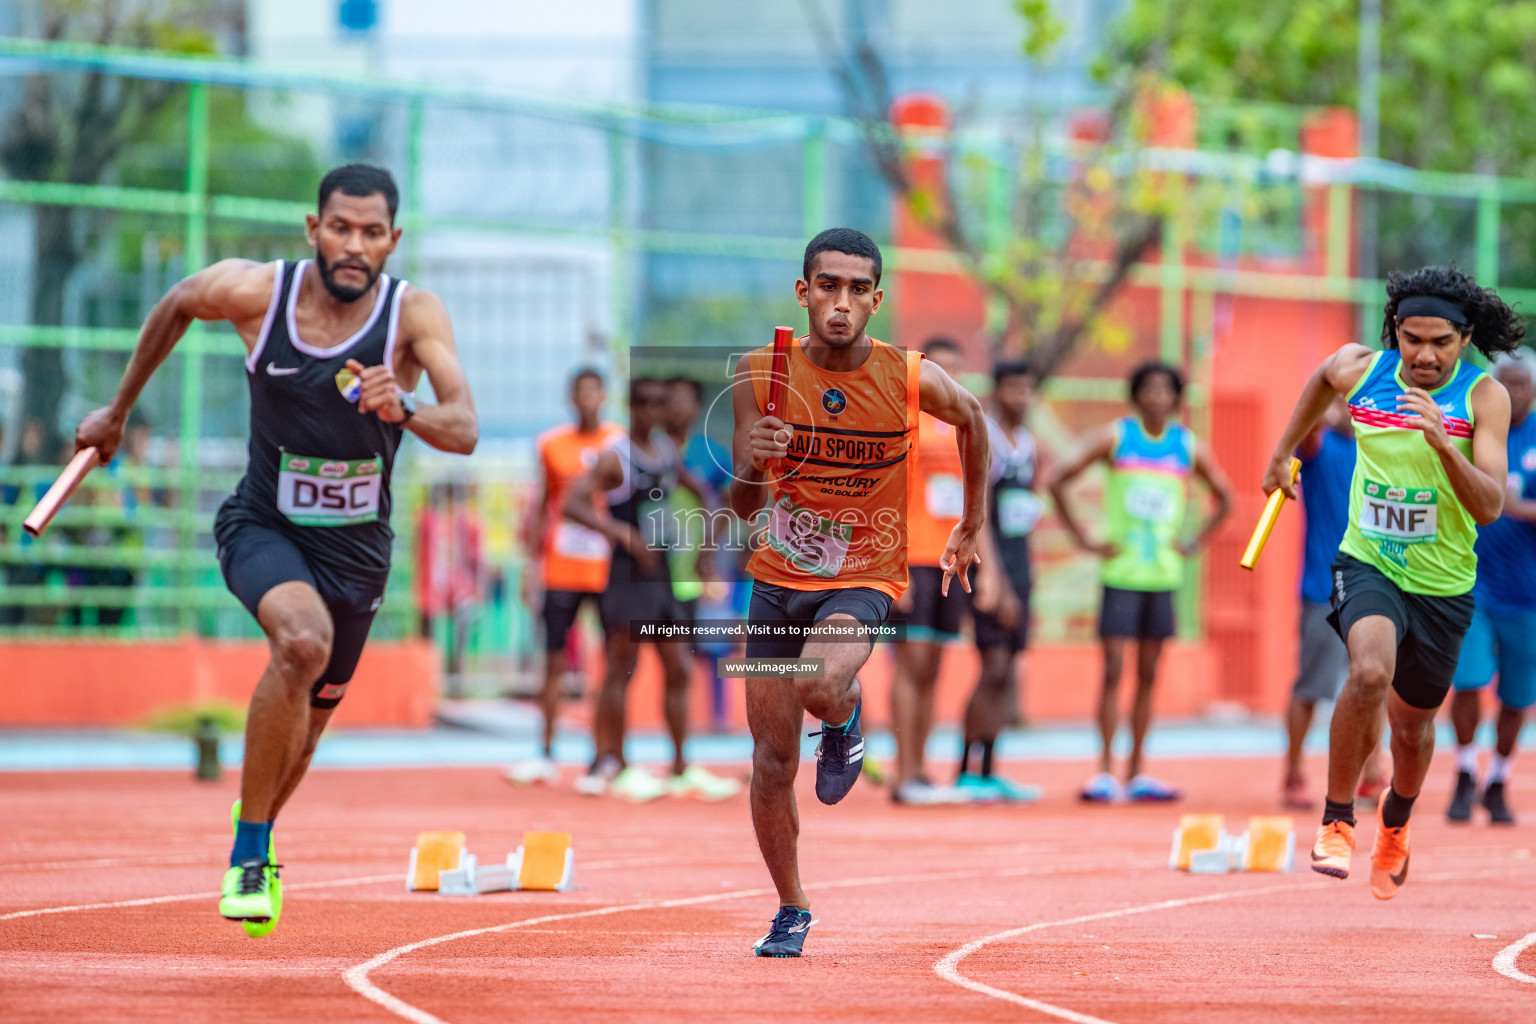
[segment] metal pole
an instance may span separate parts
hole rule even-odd
[[[179,456],[180,483],[179,520],[179,545],[184,556],[196,550],[196,520],[198,508],[198,447],[201,430],[201,410],[203,402],[202,353],[205,335],[194,321],[181,346],[182,369]],[[206,260],[207,231],[208,137],[208,88],[205,82],[190,82],[188,89],[186,194],[188,202],[187,208],[184,274],[189,275],[201,269]],[[189,558],[180,572],[183,599],[178,603],[180,631],[185,634],[195,630],[195,610],[192,599],[197,585],[197,570]]]

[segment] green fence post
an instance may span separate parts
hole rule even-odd
[[[802,140],[802,234],[808,240],[825,228],[827,215],[825,166],[826,162],[826,151],[824,126],[820,120],[812,120],[807,123],[805,136]]]
[[[198,507],[199,447],[203,393],[202,351],[206,336],[194,321],[181,347],[182,372],[179,456],[180,484],[179,546],[184,556],[196,551],[196,519]],[[190,275],[202,268],[206,260],[209,123],[208,118],[208,88],[206,82],[194,81],[188,85],[186,194],[187,206],[184,273]],[[188,557],[178,575],[185,593],[178,603],[180,631],[185,634],[196,629],[196,611],[188,599],[197,585],[197,570]]]
[[[1500,202],[1497,179],[1486,178],[1478,199],[1476,229],[1476,246],[1475,273],[1478,282],[1482,287],[1497,287],[1499,271]]]

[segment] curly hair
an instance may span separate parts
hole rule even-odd
[[[1381,338],[1384,348],[1397,348],[1397,308],[1404,299],[1415,295],[1433,296],[1445,299],[1461,307],[1466,313],[1467,323],[1455,325],[1464,337],[1470,330],[1472,345],[1489,358],[1499,352],[1511,352],[1520,347],[1525,333],[1523,318],[1491,289],[1480,287],[1472,277],[1454,266],[1427,266],[1411,273],[1391,272],[1387,285],[1387,300]]]

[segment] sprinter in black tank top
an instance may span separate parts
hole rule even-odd
[[[671,779],[666,784],[637,765],[624,765],[626,689],[637,665],[639,645],[631,634],[631,624],[639,620],[691,623],[691,618],[674,594],[667,550],[677,531],[667,502],[672,490],[680,486],[692,493],[711,512],[709,490],[687,471],[676,448],[661,424],[667,389],[658,379],[634,378],[629,386],[630,430],[607,444],[590,471],[575,478],[566,492],[564,516],[606,535],[614,546],[608,586],[601,599],[605,639],[605,673],[593,723],[594,760],[588,773],[577,781],[577,790],[592,796],[608,792],[633,802],[644,802],[671,792],[715,800],[735,791],[728,781],[715,777],[700,765],[689,766],[683,755],[688,726],[687,641],[655,643],[663,669],[665,718],[675,747]],[[713,576],[708,535],[695,565],[701,578]],[[594,509],[594,494],[606,493],[609,514],[601,517]]]
[[[475,448],[479,430],[467,382],[456,357],[450,320],[439,299],[382,272],[402,233],[394,224],[399,194],[388,171],[351,164],[329,172],[319,186],[318,213],[305,218],[315,258],[294,264],[226,260],[181,281],[152,310],[113,403],[86,416],[76,431],[77,447],[96,446],[106,463],[118,448],[131,405],[193,320],[229,320],[244,343],[252,403],[248,471],[215,519],[220,562],[229,588],[255,617],[271,643],[271,659],[250,701],[234,849],[219,911],[257,936],[272,930],[281,908],[281,885],[271,853],[271,823],[303,777],[320,735],[352,676],[386,585],[392,541],[390,479],[398,446],[406,429],[438,449],[468,454]],[[439,404],[417,406],[412,393],[425,373]]]

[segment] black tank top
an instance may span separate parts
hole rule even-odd
[[[680,456],[669,436],[658,427],[650,436],[654,456],[633,443],[628,433],[617,436],[605,446],[617,454],[623,470],[623,484],[605,494],[611,517],[636,528],[647,547],[663,550],[673,545],[677,528],[668,504],[668,497],[678,484]],[[624,547],[616,545],[610,567],[610,582],[671,582],[670,566],[666,557],[659,557],[656,572],[646,573]]]
[[[308,259],[292,264],[278,261],[271,302],[257,343],[245,362],[251,402],[248,468],[222,513],[281,528],[310,559],[322,561],[347,576],[366,579],[388,573],[392,540],[390,479],[403,427],[357,411],[358,383],[345,364],[350,358],[366,366],[393,364],[402,296],[407,284],[382,273],[370,318],[352,338],[325,350],[307,346],[297,335],[296,306]]]

